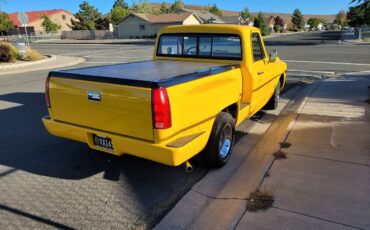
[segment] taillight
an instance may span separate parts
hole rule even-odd
[[[50,77],[48,76],[45,81],[45,96],[46,104],[48,108],[51,108],[50,100],[49,89],[49,85]]]
[[[153,120],[154,124],[153,125],[155,129],[166,129],[171,127],[171,117],[170,104],[167,91],[165,88],[159,88],[157,89],[153,89],[152,92],[152,96],[153,116]]]

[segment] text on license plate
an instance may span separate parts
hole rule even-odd
[[[99,136],[94,134],[93,137],[94,145],[95,145],[102,148],[110,150],[113,150],[113,146],[112,141],[109,137],[105,137]]]

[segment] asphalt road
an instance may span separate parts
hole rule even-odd
[[[287,36],[281,36],[265,40],[268,50],[277,50],[280,57],[288,63],[288,70],[319,71],[334,72],[335,74],[370,70],[370,44],[362,43],[341,43],[341,32],[311,32],[307,33],[303,33]]]
[[[2,132],[0,139],[0,228],[54,228],[151,228],[191,187],[207,173],[206,169],[196,164],[193,174],[187,175],[183,167],[172,168],[130,156],[117,157],[91,150],[84,144],[51,136],[46,131],[39,120],[46,112],[43,93],[45,77],[48,71],[37,72],[0,76],[0,127]],[[287,60],[290,68],[300,70],[347,72],[369,70],[369,66],[361,64],[370,64],[370,45],[338,44],[339,33],[327,33],[311,33],[274,38],[267,41],[268,49],[277,49],[282,59]],[[153,49],[152,45],[48,45],[34,44],[33,47],[47,54],[59,54],[86,57],[88,62],[71,68],[151,59]],[[356,63],[362,65],[342,65],[344,63]],[[327,64],[327,62],[342,63],[342,64]],[[323,63],[310,63],[314,61]]]
[[[279,57],[288,63],[288,69],[295,71],[314,71],[333,72],[333,74],[363,71],[370,71],[370,45],[363,43],[341,43],[341,32],[332,32],[317,32],[301,33],[293,35],[269,38],[265,41],[268,51],[277,49]],[[59,54],[75,56],[83,56],[89,60],[84,65],[102,65],[112,63],[132,62],[138,60],[147,60],[151,59],[153,52],[153,45],[122,45],[118,44],[108,45],[84,45],[78,44],[74,45],[56,44],[34,44],[33,47],[45,53],[54,54]]]

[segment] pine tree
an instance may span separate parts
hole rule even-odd
[[[112,8],[113,9],[118,6],[122,7],[124,9],[129,9],[128,4],[124,1],[126,0],[115,0],[115,1]]]
[[[96,23],[101,16],[101,14],[95,7],[91,6],[88,2],[84,1],[79,5],[80,9],[78,13],[75,14],[76,20],[71,19],[71,28],[74,30],[95,30],[96,28]]]
[[[213,14],[217,16],[222,16],[222,12],[221,11],[217,6],[218,5],[214,4],[213,5],[209,7],[208,11]]]
[[[170,6],[169,11],[169,12],[174,13],[178,11],[179,10],[184,8],[184,2],[183,4],[182,0],[177,0]]]
[[[128,15],[129,15],[130,11],[129,9],[126,9],[120,6],[121,5],[116,5],[118,6],[114,7],[110,13],[109,18],[112,24],[114,25],[118,25],[119,22]]]
[[[159,10],[161,14],[165,14],[169,13],[169,8],[168,8],[166,3],[165,2],[161,2],[163,3],[160,5],[160,10]]]
[[[269,35],[270,33],[270,32],[266,23],[266,19],[263,15],[262,12],[259,12],[257,16],[254,21],[254,26],[260,29],[263,36]]]
[[[295,9],[297,10],[294,10],[291,21],[292,21],[294,27],[298,30],[302,30],[304,26],[304,19],[302,14],[300,10],[299,9]]]
[[[148,13],[146,14],[154,13],[158,13],[157,9],[146,0],[139,0],[138,2],[134,1],[132,6],[131,9],[132,12],[141,13]]]
[[[250,12],[248,8],[246,7],[240,12],[240,16],[244,19],[246,19],[250,18]]]

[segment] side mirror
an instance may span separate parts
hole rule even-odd
[[[277,58],[277,51],[276,50],[272,50],[269,55],[269,61],[271,62],[275,62]]]

